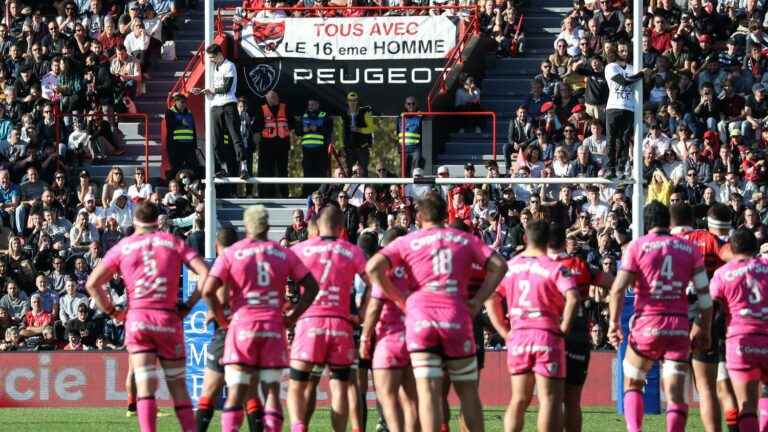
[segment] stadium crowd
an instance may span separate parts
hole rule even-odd
[[[162,204],[170,222],[185,231],[193,226],[196,202],[180,183],[192,173],[181,173],[163,197],[154,192],[143,168],[128,174],[115,165],[102,186],[91,174],[92,163],[103,163],[110,156],[121,155],[127,150],[114,113],[136,110],[132,99],[140,95],[153,61],[160,58],[163,41],[172,40],[182,4],[163,0],[113,1],[83,0],[50,2],[9,1],[0,26],[0,219],[0,340],[0,351],[115,349],[123,345],[123,325],[95,311],[93,301],[86,296],[85,283],[91,269],[98,264],[108,249],[133,230],[131,213],[135,203],[146,198]],[[124,301],[123,281],[116,276],[109,285],[116,302]]]

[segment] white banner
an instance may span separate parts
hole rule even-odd
[[[381,17],[338,18],[273,18],[255,19],[243,28],[241,46],[252,58],[300,58],[330,60],[392,60],[445,58],[456,45],[458,31],[456,22],[446,16],[385,16]]]

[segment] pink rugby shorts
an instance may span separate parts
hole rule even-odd
[[[409,354],[406,347],[405,336],[405,332],[391,332],[377,337],[372,363],[373,369],[396,369],[406,367],[410,362]]]
[[[512,330],[507,339],[507,363],[510,374],[514,375],[532,373],[550,378],[564,378],[566,373],[566,358],[564,337],[548,331],[535,329],[523,329],[521,330]]]
[[[231,322],[227,332],[222,360],[222,364],[236,364],[249,366],[257,368],[270,369],[283,368],[288,366],[287,346],[286,333],[283,323],[270,320],[257,320],[239,319]]]
[[[690,327],[687,316],[679,315],[644,315],[632,319],[630,326],[629,344],[636,353],[648,359],[656,360],[689,361],[691,346],[689,337]]]
[[[726,343],[726,365],[730,377],[735,381],[742,382],[746,382],[754,380],[768,381],[768,336],[760,335],[740,335],[727,338]]]
[[[406,336],[407,348],[409,352],[431,352],[440,354],[449,359],[462,358],[474,356],[476,352],[476,348],[471,318],[465,309],[449,308],[433,308],[429,309],[410,307],[406,315]]]
[[[354,346],[352,327],[348,321],[337,317],[307,317],[299,320],[295,328],[295,334],[291,349],[290,360],[298,360],[314,364],[336,366],[350,366],[356,358]]]
[[[176,311],[171,311],[147,309],[129,309],[126,319],[125,328],[125,343],[129,353],[135,353],[154,352],[160,358],[164,360],[178,360],[185,359],[185,348],[182,322]]]

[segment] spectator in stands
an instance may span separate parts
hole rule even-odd
[[[483,110],[480,104],[480,90],[472,76],[465,76],[462,87],[456,90],[454,109],[460,112],[477,112]],[[461,125],[459,132],[463,134],[465,127],[474,127],[476,133],[481,133],[482,118],[475,116],[468,117],[460,123]]]
[[[144,24],[141,19],[134,20],[131,26],[132,31],[125,38],[123,43],[128,53],[140,63],[142,74],[145,79],[149,79],[149,74],[145,71],[149,70],[150,62],[149,47],[150,49],[150,37],[146,32]]]
[[[347,110],[342,113],[342,117],[344,134],[344,149],[348,173],[352,171],[355,164],[359,164],[359,169],[361,177],[367,177],[370,158],[370,152],[373,141],[373,130],[374,124],[372,114],[372,108],[369,106],[360,106],[359,97],[356,92],[351,92],[347,94]]]
[[[54,320],[59,316],[59,295],[51,289],[47,277],[42,273],[38,273],[35,279],[35,285],[37,289],[34,294],[35,295],[39,296],[41,303],[41,307],[43,311],[50,313]]]
[[[136,167],[134,174],[134,183],[128,189],[128,197],[135,203],[149,198],[152,193],[152,188],[151,184],[147,183],[146,174],[144,168],[140,167]]]
[[[307,239],[308,237],[307,223],[304,218],[304,212],[300,209],[295,209],[292,213],[292,223],[287,227],[284,235],[280,242],[284,246],[289,247]]]
[[[20,332],[20,336],[27,338],[37,337],[41,336],[44,327],[53,324],[53,319],[51,313],[45,311],[42,307],[42,302],[40,294],[35,293],[30,298],[30,310],[26,312],[22,324],[22,328]]]
[[[66,326],[69,321],[77,318],[77,311],[80,304],[88,305],[88,297],[81,293],[77,292],[77,284],[72,277],[67,277],[64,282],[64,288],[66,293],[59,299],[59,318],[61,321],[62,325]]]
[[[410,172],[417,167],[423,168],[423,162],[421,144],[422,146],[422,117],[413,115],[405,117],[401,115],[396,123],[397,133],[397,147],[399,151],[405,150],[406,167],[405,168],[406,172]],[[406,113],[419,111],[415,96],[410,96],[405,99],[404,107]]]
[[[128,196],[123,189],[116,189],[113,194],[107,213],[107,219],[111,218],[115,219],[120,227],[124,231],[132,227],[132,223],[133,203],[128,198]]]
[[[30,306],[29,298],[25,292],[21,290],[16,281],[12,279],[7,279],[4,288],[6,293],[0,300],[0,307],[6,310],[9,314],[12,322],[16,325],[21,324]]]

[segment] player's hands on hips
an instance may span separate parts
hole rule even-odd
[[[698,323],[694,322],[691,329],[690,335],[690,339],[694,348],[700,351],[709,351],[711,344],[711,336],[709,331],[705,331]]]
[[[609,341],[617,350],[619,346],[623,340],[623,333],[619,325],[614,323],[610,323],[607,335]]]

